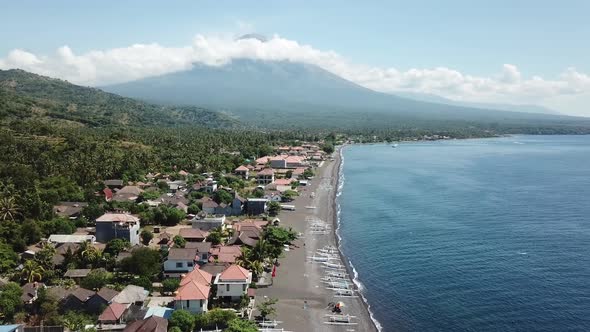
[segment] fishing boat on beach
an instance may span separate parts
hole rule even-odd
[[[329,270],[325,272],[325,273],[327,277],[341,278],[343,279],[348,278],[348,274],[346,272],[336,271],[331,271]]]
[[[331,258],[330,257],[322,256],[311,256],[310,259],[313,262],[327,263]]]
[[[355,295],[354,290],[350,289],[335,289],[334,292],[334,297],[347,297],[356,298],[359,296]]]
[[[335,325],[356,325],[359,323],[351,321],[356,318],[356,316],[337,314],[328,314],[327,316],[326,314],[327,320],[324,324]]]
[[[343,269],[345,268],[342,264],[338,263],[332,263],[327,261],[322,263],[325,266],[323,267],[334,269]]]
[[[263,328],[275,328],[280,324],[282,324],[282,321],[275,321],[277,320],[269,321],[264,320],[259,322],[258,321],[258,325]]]

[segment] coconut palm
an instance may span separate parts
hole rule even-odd
[[[43,277],[43,274],[45,271],[42,266],[41,266],[35,261],[31,260],[27,260],[24,264],[21,273],[21,277],[25,280],[30,283],[36,281],[41,281]]]
[[[9,196],[5,196],[5,197],[0,198],[0,220],[15,220],[16,217],[19,213],[19,209],[15,201],[14,197]]]

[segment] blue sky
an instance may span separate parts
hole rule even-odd
[[[11,50],[18,49],[38,55],[53,54],[57,48],[67,44],[75,54],[83,54],[92,50],[105,50],[139,44],[157,43],[166,47],[178,47],[190,44],[196,35],[235,35],[248,32],[256,32],[269,36],[276,35],[324,51],[334,51],[351,63],[405,71],[416,68],[424,69],[442,67],[453,69],[467,75],[487,77],[498,74],[504,64],[514,64],[523,77],[541,76],[547,79],[554,79],[573,66],[578,73],[590,74],[590,1],[461,1],[457,0],[435,1],[189,1],[34,1],[27,0],[0,2],[0,10],[3,14],[0,23],[0,58],[5,57]]]

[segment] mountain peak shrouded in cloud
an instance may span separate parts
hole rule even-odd
[[[237,38],[237,40],[241,40],[254,39],[264,43],[265,42],[269,41],[268,40],[264,35],[253,33],[248,33],[250,34],[245,34]]]
[[[286,112],[297,115],[302,109],[320,113],[330,110],[337,110],[340,115],[361,112],[377,117],[381,114],[410,118],[442,118],[458,121],[492,121],[496,118],[523,118],[523,113],[548,113],[526,107],[501,107],[495,108],[491,105],[471,105],[453,102],[440,97],[436,100],[418,100],[374,91],[347,80],[315,65],[282,60],[276,61],[240,58],[219,66],[195,64],[191,70],[181,71],[134,81],[102,87],[104,90],[121,95],[163,104],[200,105],[214,109],[222,109],[242,116],[250,110],[257,110],[263,113]]]
[[[265,61],[283,61],[314,65],[342,78],[373,90],[386,93],[405,92],[436,95],[463,102],[515,104],[545,104],[553,99],[590,93],[590,76],[569,67],[555,79],[548,79],[535,75],[528,77],[522,74],[516,65],[504,64],[497,75],[475,76],[445,67],[400,69],[393,67],[380,67],[354,63],[334,51],[324,50],[276,35],[268,38],[257,34],[247,34],[237,39],[197,35],[191,44],[178,47],[163,46],[157,43],[145,44],[134,44],[126,47],[77,53],[68,46],[61,47],[53,54],[45,55],[16,49],[0,59],[0,69],[20,68],[44,75],[62,78],[75,83],[94,86],[114,84],[191,69],[196,65],[223,66],[237,59],[247,59]]]

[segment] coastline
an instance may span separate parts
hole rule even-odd
[[[336,182],[336,190],[332,199],[333,203],[333,208],[335,212],[333,218],[334,232],[334,237],[339,253],[341,260],[345,266],[349,276],[357,291],[361,299],[367,314],[369,317],[376,331],[382,331],[382,327],[378,320],[374,316],[369,303],[363,292],[364,285],[358,277],[357,272],[353,264],[347,256],[343,252],[341,245],[342,238],[339,232],[341,219],[340,217],[341,209],[339,199],[340,195],[341,195],[345,180],[343,172],[344,161],[343,150],[346,145],[337,146],[335,153],[337,156],[336,160],[338,164],[335,174],[337,179]]]
[[[281,211],[278,217],[282,226],[289,227],[304,235],[296,241],[280,260],[280,265],[277,269],[277,274],[271,287],[257,289],[256,303],[260,303],[266,298],[278,298],[275,319],[283,323],[277,328],[282,328],[286,331],[345,331],[349,330],[373,332],[379,331],[372,318],[367,304],[358,291],[358,285],[353,279],[354,275],[350,263],[338,247],[339,257],[349,273],[349,282],[353,283],[358,297],[334,297],[333,291],[326,289],[321,279],[325,274],[321,264],[309,262],[309,257],[314,255],[317,249],[330,245],[337,247],[340,242],[336,230],[339,222],[337,197],[341,183],[341,145],[333,154],[334,160],[324,162],[316,171],[310,185],[302,190],[299,197],[294,201],[296,211]],[[326,315],[331,313],[329,303],[340,301],[345,303],[343,314],[354,316],[356,325],[328,325]],[[321,220],[332,226],[330,231],[323,235],[311,234],[308,224],[309,219]]]

